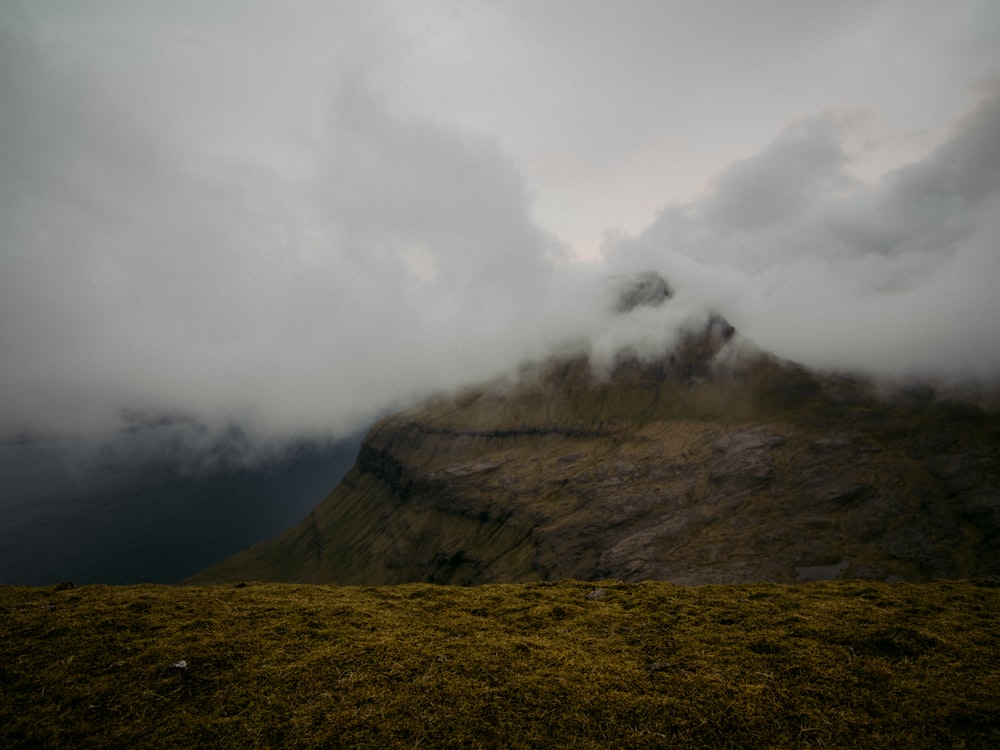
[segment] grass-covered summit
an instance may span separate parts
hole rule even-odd
[[[205,587],[0,588],[0,746],[7,748],[397,748],[690,748],[860,747],[867,748],[990,748],[1000,746],[1000,592],[993,581],[896,584],[849,582],[683,587],[662,583],[567,582],[458,588],[420,584],[373,588],[269,584]]]

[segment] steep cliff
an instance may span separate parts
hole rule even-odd
[[[1000,574],[1000,416],[971,406],[942,401],[921,390],[882,398],[860,380],[819,375],[761,353],[721,366],[715,357],[733,330],[717,318],[701,333],[688,335],[669,356],[653,363],[624,359],[606,377],[594,373],[585,357],[565,359],[525,369],[517,383],[472,389],[384,419],[369,432],[353,471],[304,520],[281,536],[214,565],[190,580],[199,583],[248,580],[389,584],[411,581],[468,584],[571,578],[660,579],[683,583],[805,580],[838,577],[918,580]]]

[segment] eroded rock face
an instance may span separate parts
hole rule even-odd
[[[532,370],[519,385],[505,390],[473,390],[385,419],[370,431],[353,472],[301,523],[281,537],[240,553],[191,579],[199,582],[253,579],[371,584],[423,581],[462,584],[568,578],[663,579],[685,584],[768,580],[789,582],[824,575],[906,580],[1000,575],[1000,417],[973,409],[925,400],[906,404],[876,399],[862,383],[822,377],[762,355],[720,373],[711,370],[710,358],[733,332],[719,323],[657,364],[625,363],[608,379],[598,380],[583,359],[562,361]]]
[[[661,305],[673,295],[672,291],[665,280],[656,272],[648,271],[627,279],[622,282],[614,308],[616,312],[626,313],[638,307],[656,307]]]

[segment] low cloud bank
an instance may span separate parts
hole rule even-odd
[[[378,414],[433,392],[489,376],[530,356],[543,356],[553,342],[584,336],[603,309],[591,304],[595,276],[570,269],[558,241],[532,222],[527,194],[515,168],[492,140],[392,113],[364,81],[347,74],[334,87],[328,115],[293,167],[279,159],[238,159],[199,149],[133,114],[121,92],[68,69],[21,36],[8,34],[3,47],[8,64],[0,66],[0,235],[4,240],[0,283],[0,435],[88,435],[155,423],[198,424],[223,440],[235,430],[258,441],[350,434]]]
[[[431,393],[495,375],[572,342],[606,359],[621,347],[661,353],[678,332],[718,311],[758,346],[816,367],[857,370],[878,375],[991,379],[1000,374],[1000,248],[1000,99],[993,97],[956,125],[951,139],[923,160],[867,184],[852,175],[843,119],[827,113],[792,125],[757,156],[729,165],[704,195],[689,204],[665,207],[653,225],[636,237],[608,241],[601,262],[573,262],[558,241],[532,219],[529,191],[495,140],[397,113],[349,66],[332,85],[322,124],[293,145],[294,158],[226,152],[172,136],[171,121],[137,116],[134,96],[157,97],[157,79],[131,73],[139,88],[119,88],[7,29],[0,45],[0,253],[0,435],[96,435],[163,421],[194,430],[207,445],[237,433],[249,445],[350,434],[379,414]],[[675,294],[666,304],[613,313],[618,278],[651,269],[661,272]],[[215,122],[213,133],[240,126]]]

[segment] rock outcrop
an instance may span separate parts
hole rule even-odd
[[[252,579],[353,584],[392,584],[410,581],[469,584],[557,579],[661,579],[680,583],[786,581],[839,577],[920,580],[1000,574],[1000,416],[977,408],[926,397],[881,398],[863,381],[816,374],[760,353],[720,367],[715,356],[734,331],[718,318],[699,334],[687,336],[671,355],[656,362],[622,361],[607,378],[594,374],[585,357],[556,361],[525,370],[517,385],[473,389],[382,420],[369,432],[354,469],[303,521],[283,535],[214,565],[190,580],[202,583]]]

